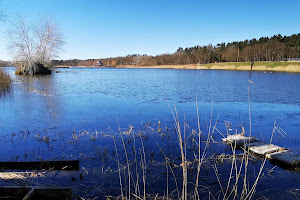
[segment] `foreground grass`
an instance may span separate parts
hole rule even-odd
[[[12,81],[9,75],[7,75],[9,74],[5,72],[4,69],[0,68],[0,96],[1,96],[7,93],[10,89],[11,83]]]

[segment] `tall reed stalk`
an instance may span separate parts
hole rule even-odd
[[[176,107],[175,105],[175,115],[174,113],[170,106],[169,104],[169,106],[171,111],[174,119],[176,132],[177,132],[179,147],[180,147],[181,159],[181,163],[183,179],[182,184],[182,192],[181,199],[183,200],[187,200],[188,192],[188,188],[187,165],[186,154],[186,150],[183,138],[182,137],[181,127],[180,124]]]

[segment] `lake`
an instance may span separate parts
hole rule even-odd
[[[79,159],[81,170],[77,172],[46,174],[47,179],[40,177],[29,183],[52,185],[71,186],[76,195],[90,198],[95,196],[118,195],[121,190],[111,189],[120,185],[117,164],[113,159],[118,151],[120,160],[125,166],[126,162],[121,134],[128,143],[126,148],[140,149],[141,152],[133,150],[128,156],[135,160],[137,154],[143,158],[142,150],[146,151],[145,159],[152,177],[147,186],[147,194],[165,194],[165,176],[161,177],[160,165],[164,160],[160,147],[175,161],[180,156],[172,112],[177,110],[178,118],[182,125],[186,124],[186,132],[187,138],[193,137],[193,130],[198,130],[197,124],[198,120],[196,102],[198,103],[199,116],[204,137],[210,130],[210,123],[218,129],[211,136],[217,147],[211,147],[210,156],[228,152],[228,147],[221,143],[222,134],[240,132],[243,126],[249,135],[249,104],[251,113],[251,134],[268,143],[271,137],[275,121],[277,129],[273,137],[273,143],[300,152],[300,88],[300,73],[251,72],[251,82],[249,82],[249,71],[191,70],[135,69],[85,68],[58,69],[60,73],[44,76],[14,76],[14,68],[6,68],[15,80],[11,93],[0,100],[0,120],[1,152],[7,152],[0,155],[2,161],[23,161],[57,159]],[[296,195],[291,192],[300,187],[299,174],[273,166],[267,161],[263,177],[259,182],[256,195],[272,198],[292,198]],[[211,165],[207,164],[205,177],[217,177],[211,171]],[[251,167],[257,172],[262,161],[256,158]],[[224,163],[220,166],[220,172],[227,175],[226,168],[232,164]],[[170,177],[170,192],[175,189],[174,177]],[[201,182],[217,189],[219,185]],[[112,137],[116,137],[117,144],[115,149]],[[79,180],[78,174],[83,174],[85,178]],[[186,156],[191,159],[195,156],[191,153]],[[70,181],[70,177],[77,177],[75,181]],[[137,137],[140,132],[144,137]],[[250,177],[250,182],[254,180],[255,177]],[[137,136],[129,136],[131,132]],[[286,180],[284,186],[281,180]]]

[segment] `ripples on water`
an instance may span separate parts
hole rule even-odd
[[[50,76],[22,77],[17,77],[20,81],[14,84],[13,98],[4,100],[0,116],[2,129],[9,132],[16,131],[24,128],[31,129],[38,127],[53,127],[68,128],[84,121],[89,124],[87,128],[93,129],[102,125],[95,119],[115,124],[116,118],[125,126],[129,124],[137,124],[141,121],[159,120],[168,121],[172,120],[168,104],[172,105],[176,104],[180,116],[186,115],[186,119],[193,121],[197,118],[195,102],[197,97],[202,119],[209,115],[212,101],[214,107],[213,111],[215,118],[220,113],[221,119],[237,123],[248,120],[248,84],[249,73],[242,71],[194,70],[129,69],[72,69],[60,69],[62,73],[57,73]],[[254,129],[270,131],[266,127],[271,127],[275,119],[280,117],[283,124],[289,129],[289,125],[294,123],[300,110],[299,106],[300,96],[300,74],[286,73],[252,72],[252,80],[254,84],[250,84],[250,91],[252,118],[254,125]],[[296,137],[300,127],[293,127],[289,133]]]

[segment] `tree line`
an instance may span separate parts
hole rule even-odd
[[[280,34],[270,37],[262,37],[258,39],[254,39],[241,41],[237,41],[229,43],[222,43],[215,45],[210,44],[205,46],[199,46],[189,47],[184,49],[180,47],[173,54],[163,54],[155,56],[135,54],[123,57],[119,57],[98,59],[78,60],[79,59],[69,60],[54,60],[52,64],[57,65],[80,66],[92,66],[98,61],[102,62],[104,66],[129,65],[149,66],[158,65],[174,65],[197,64],[203,64],[219,62],[248,62],[253,60],[256,61],[280,61],[300,59],[300,33],[298,34],[294,34],[290,36],[283,36]]]

